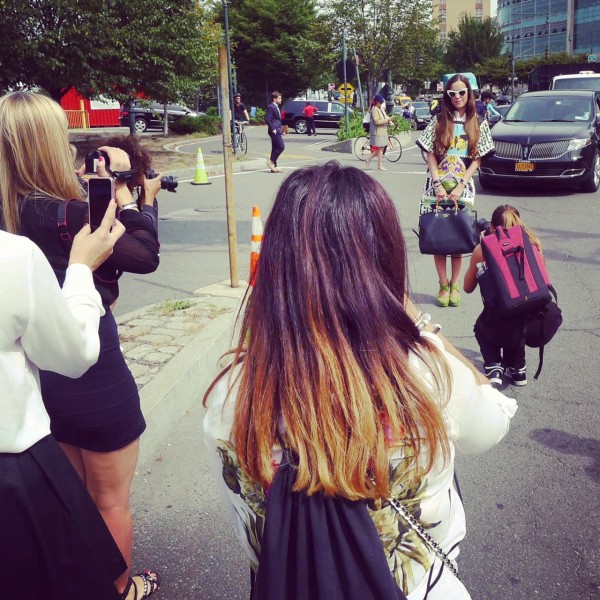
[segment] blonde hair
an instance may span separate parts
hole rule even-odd
[[[519,210],[509,204],[497,206],[492,215],[491,223],[494,228],[501,227],[507,229],[513,226],[518,225],[523,227],[531,243],[537,247],[540,252],[543,250],[538,236],[524,224],[520,216]]]
[[[49,196],[60,200],[75,199],[82,200],[82,190],[76,175],[73,154],[69,143],[66,114],[56,102],[45,96],[29,92],[12,92],[0,98],[0,198],[2,210],[2,227],[12,233],[19,233],[19,215],[18,204],[20,197],[32,200],[40,196]]]

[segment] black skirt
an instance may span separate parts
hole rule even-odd
[[[26,451],[16,454],[0,453],[0,597],[9,600],[115,600],[119,598],[113,583],[126,569],[126,563],[96,507],[70,463],[51,436],[47,436]]]
[[[95,452],[108,452],[121,449],[140,437],[146,426],[141,410],[137,386],[120,349],[117,326],[113,315],[109,310],[100,320],[99,332],[100,338],[100,355],[97,363],[80,378],[72,379],[45,370],[40,373],[44,404],[51,420],[51,432],[57,441]]]

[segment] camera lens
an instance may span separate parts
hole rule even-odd
[[[165,176],[161,178],[161,188],[170,192],[175,192],[178,185],[178,181],[176,177],[172,176]]]

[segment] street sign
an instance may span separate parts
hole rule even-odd
[[[596,62],[597,56],[597,54],[589,54],[587,57],[587,61],[591,63],[592,62]]]
[[[338,86],[338,90],[341,94],[339,101],[343,103],[347,100],[349,104],[352,102],[352,96],[355,88],[352,84],[348,83],[344,84],[343,83]]]

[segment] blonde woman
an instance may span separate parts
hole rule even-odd
[[[157,268],[159,259],[157,234],[153,225],[156,219],[154,197],[161,185],[158,177],[151,192],[145,195],[142,206],[138,206],[124,182],[116,181],[116,199],[120,212],[119,219],[127,231],[115,245],[113,254],[94,274],[94,282],[106,311],[99,324],[100,352],[98,362],[81,377],[74,379],[46,371],[40,373],[43,400],[50,419],[51,431],[81,478],[98,508],[129,567],[115,583],[118,592],[127,600],[138,600],[151,594],[158,586],[157,575],[148,571],[130,578],[132,547],[132,517],[129,505],[130,487],[137,461],[140,436],[145,428],[137,387],[120,350],[116,324],[110,308],[118,297],[118,279],[121,272],[149,273]],[[60,106],[47,97],[29,92],[14,92],[0,98],[0,217],[7,231],[26,236],[36,243],[48,259],[60,284],[64,281],[72,239],[87,221],[88,210],[81,184],[76,174],[68,136],[66,116]],[[112,171],[128,171],[131,166],[129,157],[122,149],[103,147],[109,158]],[[99,159],[98,174],[103,177],[110,176],[103,159]],[[144,217],[144,212],[150,213],[154,219]]]
[[[514,400],[504,397],[430,326],[416,326],[417,310],[405,299],[408,292],[406,247],[396,209],[383,188],[363,171],[333,162],[297,170],[286,179],[279,190],[266,225],[256,285],[249,298],[231,370],[217,380],[205,397],[208,408],[204,428],[213,473],[225,494],[239,540],[257,577],[253,598],[321,598],[351,600],[399,598],[438,600],[470,598],[467,590],[428,543],[409,527],[391,500],[401,503],[421,524],[451,562],[458,556],[458,545],[465,535],[465,514],[452,479],[455,449],[472,454],[488,449],[502,439],[517,408]],[[366,516],[377,543],[360,535],[351,548],[370,543],[368,556],[381,556],[375,565],[361,564],[351,572],[335,569],[345,558],[326,527],[309,534],[288,534],[293,522],[274,522],[286,542],[275,546],[275,558],[263,545],[277,506],[275,482],[283,469],[293,474],[292,505],[310,498],[338,501]],[[348,582],[382,563],[380,577],[357,588]],[[331,569],[317,577],[321,563],[313,558],[333,546]],[[387,576],[399,589],[384,597],[374,590]],[[261,588],[265,568],[272,575],[272,587]],[[297,523],[300,533],[311,528],[309,521]],[[275,585],[281,595],[270,594]]]
[[[432,207],[429,203],[421,205],[421,212],[430,210],[437,205],[455,205],[461,208],[473,206],[475,193],[473,177],[479,167],[482,158],[492,153],[494,149],[489,127],[485,119],[479,124],[473,92],[467,78],[459,73],[448,79],[440,105],[440,110],[432,120],[416,143],[423,150],[427,152],[428,170],[425,186],[424,198],[436,197]],[[459,281],[462,264],[462,255],[458,254],[450,257],[450,275],[448,275],[447,255],[434,255],[434,261],[439,280],[438,307],[460,306],[460,285]]]
[[[514,385],[523,386],[527,384],[526,361],[524,326],[525,317],[505,318],[498,309],[484,304],[483,310],[477,319],[474,330],[483,357],[485,374],[493,385],[501,385],[503,374],[511,379]],[[517,209],[510,205],[500,205],[493,212],[490,224],[490,234],[494,233],[499,226],[505,229],[518,225],[523,227],[532,245],[536,247],[543,259],[541,242],[536,234],[525,226]],[[469,266],[465,274],[463,287],[466,293],[471,293],[478,287],[478,264],[482,269],[485,265],[482,247],[480,243],[473,252]]]

